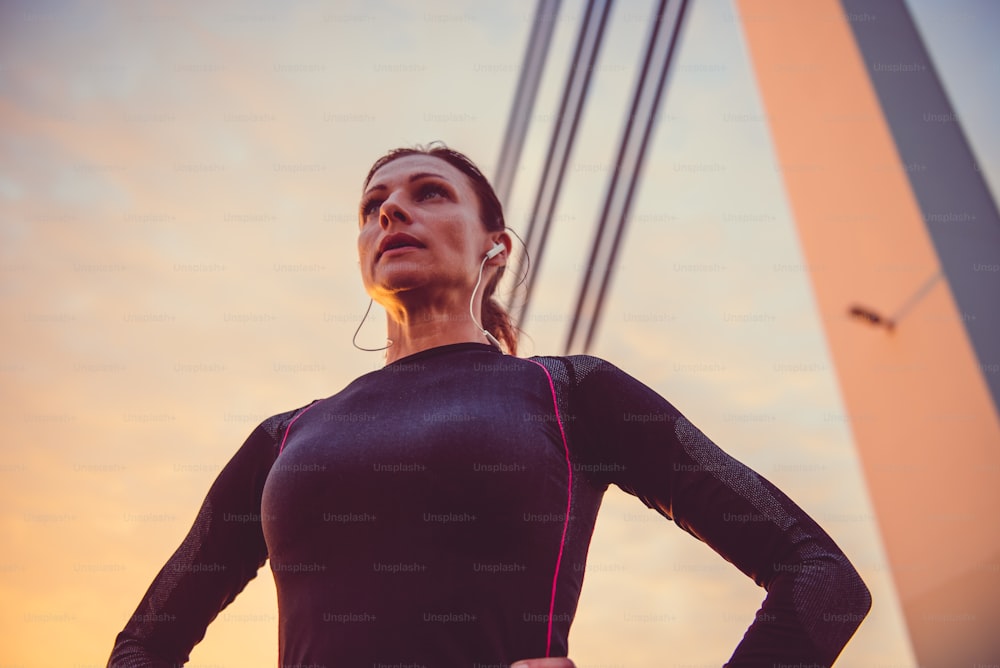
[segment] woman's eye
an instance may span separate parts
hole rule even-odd
[[[370,199],[363,204],[361,208],[362,215],[366,218],[378,211],[382,204],[382,200],[374,199]]]
[[[424,200],[439,196],[442,197],[447,197],[447,191],[442,186],[431,184],[427,184],[420,188],[417,194],[419,200]]]

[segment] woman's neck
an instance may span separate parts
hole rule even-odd
[[[416,309],[403,307],[387,309],[387,338],[393,343],[386,349],[386,363],[432,348],[450,344],[466,342],[489,343],[481,329],[472,321],[467,302],[463,306],[453,304],[446,306],[430,307],[426,306]],[[478,298],[472,308],[479,310]]]

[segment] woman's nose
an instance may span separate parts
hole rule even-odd
[[[380,225],[383,229],[388,228],[392,221],[403,223],[410,222],[406,212],[395,199],[388,199],[380,206]]]

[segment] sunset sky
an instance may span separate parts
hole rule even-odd
[[[384,362],[379,354],[359,352],[350,343],[368,301],[357,275],[356,212],[362,179],[371,163],[389,148],[443,140],[494,173],[535,3],[419,2],[24,2],[0,4],[0,318],[5,343],[0,358],[3,421],[8,427],[0,470],[0,527],[6,542],[0,561],[0,666],[100,666],[153,576],[183,538],[213,478],[261,419],[331,394]],[[735,8],[728,0],[693,0],[594,351],[661,392],[722,447],[775,483],[816,518],[852,559],[873,592],[874,609],[842,656],[842,666],[915,666],[808,278]],[[569,654],[581,666],[721,666],[748,627],[764,593],[737,570],[635,499],[612,489],[599,519]],[[520,355],[559,354],[646,37],[653,0],[621,0],[613,11],[538,281]],[[1000,53],[1000,4],[987,0],[908,0],[991,190],[1000,188]],[[265,567],[193,651],[191,666],[273,666],[277,657],[277,615],[271,574]],[[523,234],[584,3],[564,1],[506,220]],[[381,311],[361,329],[362,346],[385,337]]]

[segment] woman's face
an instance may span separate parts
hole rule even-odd
[[[444,160],[428,155],[416,154],[398,158],[381,167],[371,178],[362,197],[359,213],[360,227],[358,246],[362,279],[366,289],[374,299],[405,291],[430,287],[446,291],[455,291],[467,301],[472,292],[482,259],[493,244],[481,220],[479,201],[467,176]]]

